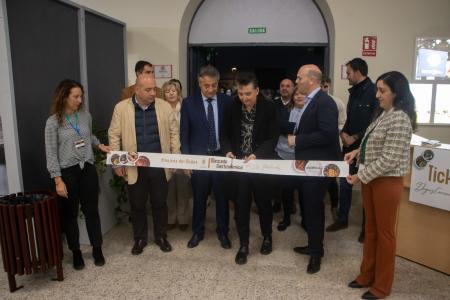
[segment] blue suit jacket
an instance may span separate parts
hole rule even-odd
[[[296,134],[296,139],[295,156],[296,160],[341,160],[339,139],[338,118],[338,110],[334,101],[330,96],[320,90],[313,98],[303,113]]]
[[[184,154],[204,155],[207,154],[208,135],[208,124],[203,101],[201,94],[196,94],[198,95],[188,97],[183,100],[181,110],[180,129],[181,151]],[[219,120],[218,124],[219,140],[223,130],[223,124],[224,114],[231,102],[231,98],[223,94],[217,94],[218,120]]]

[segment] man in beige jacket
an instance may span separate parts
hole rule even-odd
[[[172,109],[167,102],[156,97],[156,83],[154,77],[142,75],[137,78],[134,96],[118,103],[115,107],[108,134],[111,149],[117,151],[165,153],[180,153],[179,126]],[[131,252],[135,255],[141,254],[148,241],[148,231],[146,211],[146,203],[149,195],[151,200],[155,242],[163,252],[169,252],[172,248],[167,239],[167,219],[168,215],[167,202],[167,183],[171,175],[169,171],[160,168],[136,167],[119,167],[114,169],[115,174],[125,178],[128,183],[128,192],[131,208],[131,220],[133,227],[133,233],[135,242]]]

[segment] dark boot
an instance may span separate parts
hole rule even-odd
[[[105,263],[105,259],[103,255],[101,247],[93,247],[93,251],[92,253],[94,260],[94,264],[97,266],[103,266]]]
[[[73,253],[73,266],[75,270],[82,270],[85,266],[81,251],[79,249],[77,250],[72,251]]]

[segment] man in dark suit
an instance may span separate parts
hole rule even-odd
[[[231,103],[231,98],[222,94],[217,93],[220,76],[219,72],[213,66],[206,66],[201,68],[198,77],[199,85],[201,92],[200,94],[184,99],[181,109],[180,129],[181,149],[183,154],[203,155],[224,156],[221,145],[219,141],[219,135],[222,131],[223,117],[224,112]],[[193,193],[193,216],[192,225],[193,235],[187,245],[190,249],[196,247],[204,237],[204,227],[208,196],[212,188],[216,202],[216,220],[217,226],[216,230],[221,246],[226,249],[231,248],[231,243],[228,237],[229,223],[228,200],[226,196],[226,191],[223,182],[224,175],[220,172],[200,171],[186,171],[191,178]]]
[[[347,63],[347,78],[349,83],[352,87],[349,90],[349,98],[347,106],[347,118],[340,134],[343,145],[343,155],[357,149],[360,145],[363,137],[367,128],[373,119],[374,114],[379,107],[378,101],[376,97],[376,86],[368,76],[368,65],[362,58],[354,58]],[[341,178],[340,182],[338,219],[326,228],[326,232],[332,232],[344,229],[348,227],[348,217],[352,201],[352,185],[348,183],[345,178]],[[349,165],[351,175],[359,173],[355,162]],[[361,231],[358,240],[362,243],[364,239],[364,213]]]
[[[307,95],[301,116],[296,127],[295,134],[288,137],[288,142],[290,146],[295,147],[295,159],[307,161],[312,160],[340,160],[340,153],[338,123],[338,110],[336,105],[332,98],[321,90],[320,86],[322,74],[319,68],[314,65],[304,65],[299,69],[296,82],[301,93]],[[295,247],[294,251],[301,254],[309,255],[310,259],[307,268],[307,273],[312,274],[320,271],[321,259],[324,253],[323,247],[324,229],[324,197],[331,178],[323,177],[310,177],[306,176],[298,178],[298,184],[304,200],[304,210],[305,222],[308,238],[308,245],[303,247]]]
[[[279,127],[276,108],[274,103],[265,99],[259,92],[257,77],[252,73],[242,72],[237,75],[236,80],[238,87],[238,96],[233,100],[230,110],[226,113],[224,131],[221,142],[224,151],[227,157],[242,159],[248,161],[256,159],[274,159],[274,150],[279,134]],[[261,229],[263,240],[260,253],[264,255],[270,254],[272,250],[272,225],[273,215],[271,201],[271,177],[267,175],[247,173],[237,173],[233,176],[236,181],[236,193],[235,214],[236,224],[240,240],[240,247],[235,259],[236,264],[245,264],[249,253],[250,217],[250,209],[253,195],[258,209]]]

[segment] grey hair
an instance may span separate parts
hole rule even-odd
[[[198,78],[201,78],[205,76],[211,77],[217,79],[218,82],[220,79],[220,74],[218,70],[214,67],[211,65],[207,65],[202,67],[201,67],[199,72],[198,74]]]

